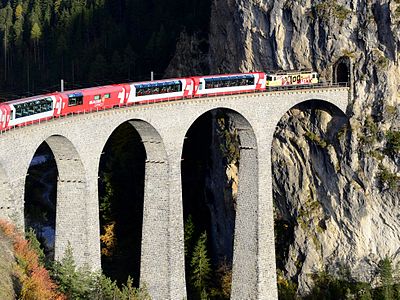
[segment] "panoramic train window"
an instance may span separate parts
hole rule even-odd
[[[220,77],[210,78],[206,78],[205,81],[205,88],[207,89],[220,88],[228,87],[243,86],[254,85],[255,80],[253,75],[242,75],[240,76]]]
[[[163,82],[151,83],[141,84],[135,85],[136,91],[136,96],[145,96],[149,95],[158,94],[173,93],[182,91],[182,85],[181,81],[173,81],[169,82]]]
[[[15,109],[15,117],[18,118],[29,116],[35,114],[46,112],[53,110],[53,100],[49,97],[47,98],[35,100],[32,101],[14,105]]]
[[[68,97],[68,106],[73,106],[82,105],[83,103],[83,94],[81,93],[75,93],[73,94],[69,94]]]

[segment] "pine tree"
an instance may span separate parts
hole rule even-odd
[[[31,249],[35,251],[36,252],[38,256],[39,261],[43,266],[45,263],[45,255],[40,243],[36,236],[35,230],[32,228],[30,228],[26,231],[25,236],[28,241],[29,239]]]
[[[14,42],[17,47],[21,47],[22,45],[23,37],[23,33],[24,27],[23,29],[24,21],[24,14],[23,7],[21,3],[20,3],[16,6],[14,16],[15,14],[15,21],[13,26],[14,36]]]
[[[134,78],[135,74],[135,64],[137,57],[137,56],[134,52],[130,44],[128,44],[125,49],[124,54],[124,66],[128,80],[129,79],[131,78],[131,67],[133,64],[133,71],[132,78]]]
[[[114,221],[115,217],[113,216],[112,209],[112,203],[115,197],[114,198],[114,193],[112,181],[111,173],[104,172],[103,175],[102,182],[104,186],[104,195],[100,200],[99,211],[100,209],[100,216],[102,220],[103,220],[105,224]]]
[[[190,255],[188,255],[192,253],[193,244],[193,241],[195,230],[194,224],[192,219],[192,215],[189,215],[184,225],[184,249],[185,257],[186,259],[190,259]]]
[[[0,9],[0,28],[3,33],[3,40],[4,62],[4,74],[5,80],[7,80],[8,60],[8,50],[7,52],[9,45],[9,34],[11,27],[12,29],[13,22],[12,17],[13,19],[13,11],[11,7],[10,2],[8,2],[6,6],[4,8]]]
[[[94,284],[94,279],[93,274],[88,271],[84,269],[80,270],[77,269],[73,256],[73,252],[72,248],[69,243],[67,247],[61,262],[55,262],[53,266],[53,277],[58,284],[61,292],[67,295],[68,299],[90,299],[90,295],[91,289]]]
[[[104,80],[105,76],[107,73],[107,62],[103,55],[99,53],[100,54],[97,54],[95,59],[92,63],[90,69],[89,79],[92,80]]]
[[[387,257],[384,258],[384,259],[380,261],[379,266],[379,274],[381,282],[381,299],[388,300],[394,299],[394,295],[393,284],[394,284],[393,277],[393,271],[392,264],[391,260]]]
[[[207,249],[207,236],[206,232],[203,232],[200,237],[194,249],[193,256],[191,261],[192,275],[191,279],[193,284],[196,289],[201,300],[208,299],[208,294],[207,292],[212,270],[211,269],[210,259],[208,258]]]

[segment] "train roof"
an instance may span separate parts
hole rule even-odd
[[[48,93],[50,94],[45,94],[33,96],[30,97],[17,99],[0,103],[0,105],[3,104],[15,104],[27,102],[34,100],[46,98],[52,96],[53,96],[57,93]]]
[[[242,77],[242,78],[247,75],[252,75],[262,73],[264,72],[246,72],[248,73],[243,73],[225,74],[214,74],[202,76],[191,76],[191,78],[209,78],[226,77]]]
[[[134,87],[140,87],[138,88],[146,87],[163,86],[165,86],[173,84],[180,84],[181,82],[181,80],[175,79],[177,80],[170,79],[172,80],[154,81],[144,82],[138,83],[134,83],[132,84],[136,86]]]
[[[146,81],[134,82],[126,83],[124,84],[133,85],[139,85],[156,84],[164,83],[168,82],[168,83],[176,81],[177,82],[181,80],[184,80],[188,78],[170,78],[168,79],[162,79],[150,81]]]
[[[8,101],[0,103],[0,105],[3,104],[13,104],[11,105],[28,102],[34,100],[41,99],[62,94],[65,95],[77,94],[81,94],[85,92],[99,91],[100,90],[118,87],[118,85],[104,85],[106,86],[101,86],[85,88],[79,89],[69,90],[62,92],[56,91],[51,93],[32,96]]]
[[[268,76],[270,74],[279,75],[284,75],[297,74],[301,73],[299,74],[318,73],[314,71],[310,69],[310,70],[276,70],[267,71],[265,72]]]
[[[112,84],[114,85],[109,85],[92,87],[79,89],[69,90],[62,92],[57,92],[64,95],[81,95],[84,93],[97,92],[101,92],[106,89],[119,88],[120,85],[116,84]]]

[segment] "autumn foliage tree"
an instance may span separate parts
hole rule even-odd
[[[110,256],[112,255],[116,246],[115,225],[115,221],[110,223],[103,226],[104,232],[105,233],[100,236],[100,238],[102,245],[101,250],[101,254],[109,257]]]
[[[31,242],[25,239],[15,226],[3,220],[0,220],[0,228],[13,243],[14,253],[16,261],[14,268],[14,274],[20,284],[19,299],[26,300],[59,300],[66,299],[65,296],[57,291],[57,286],[51,278],[48,272],[42,264],[40,263],[39,256],[33,248]]]

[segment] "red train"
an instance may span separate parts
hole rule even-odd
[[[169,79],[153,81],[110,85],[63,92],[58,92],[0,103],[0,130],[6,130],[16,126],[22,126],[48,119],[73,113],[80,113],[139,103],[149,103],[212,95],[219,95],[259,91],[264,91],[267,87],[269,88],[287,84],[289,77],[290,85],[319,83],[317,73],[313,72],[286,73],[286,77],[282,75],[259,72],[251,73],[201,76],[186,78]]]

